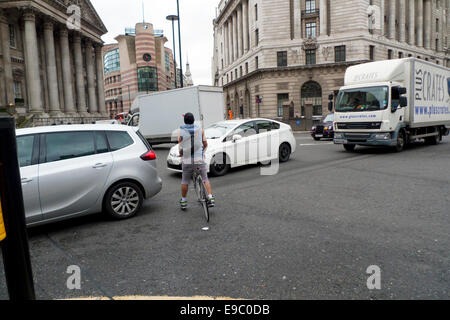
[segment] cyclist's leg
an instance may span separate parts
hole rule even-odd
[[[202,179],[203,181],[208,194],[208,201],[209,201],[211,206],[214,206],[215,202],[215,200],[212,194],[212,188],[208,178],[206,164],[204,164],[200,166]]]
[[[182,167],[183,171],[182,175],[181,190],[182,198],[180,202],[181,209],[183,209],[183,210],[187,208],[187,195],[189,187],[189,183],[192,175],[192,166],[183,164]]]

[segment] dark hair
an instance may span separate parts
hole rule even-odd
[[[191,113],[187,113],[186,115],[185,113],[184,120],[185,124],[190,125],[194,124],[195,120],[194,115]]]

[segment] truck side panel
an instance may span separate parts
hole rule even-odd
[[[410,98],[410,127],[414,128],[445,124],[450,126],[450,94],[448,86],[448,82],[450,78],[450,70],[424,61],[415,60],[413,64],[413,97]]]

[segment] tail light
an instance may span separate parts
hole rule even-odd
[[[147,152],[142,155],[141,154],[141,159],[145,161],[156,160],[156,155],[154,151],[152,150],[150,150]]]

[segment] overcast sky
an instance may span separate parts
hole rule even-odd
[[[211,62],[213,51],[213,28],[212,21],[215,17],[215,10],[220,0],[180,0],[181,34],[182,41],[183,71],[185,71],[186,58],[188,55],[193,80],[195,85],[203,84],[211,85],[212,81],[211,76]],[[144,6],[145,21],[153,24],[154,28],[164,30],[165,35],[169,41],[166,43],[166,47],[172,48],[173,44],[172,37],[172,23],[166,20],[166,16],[172,14],[177,14],[177,9],[176,0],[91,0],[91,1],[109,32],[102,38],[105,43],[112,43],[117,42],[113,39],[119,34],[123,34],[126,27],[134,27],[136,23],[142,22],[143,17],[142,2]],[[177,28],[176,31],[176,42],[177,63],[179,63],[178,53],[179,55]]]

